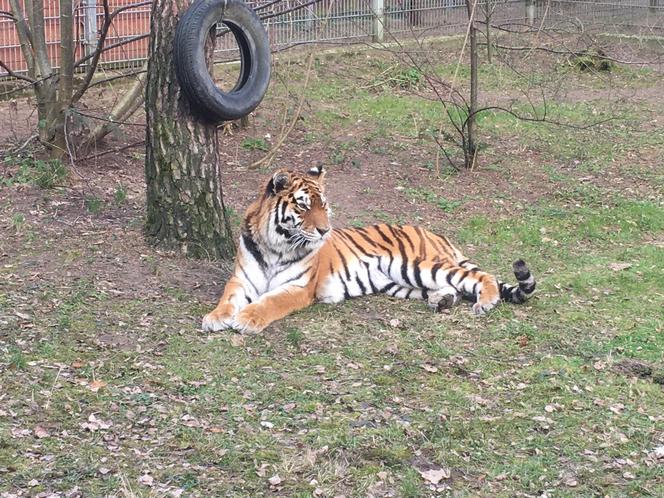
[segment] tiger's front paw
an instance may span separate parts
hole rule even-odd
[[[205,316],[202,323],[202,327],[204,331],[219,331],[225,329],[232,328],[234,323],[233,316],[235,312],[235,307],[230,304],[219,305],[214,310]]]
[[[234,319],[232,327],[241,332],[259,332],[265,328],[270,322],[265,318],[265,314],[262,312],[260,307],[254,304],[250,304],[239,312]]]

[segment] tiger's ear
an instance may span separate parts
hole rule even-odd
[[[267,195],[274,195],[280,192],[289,186],[291,182],[291,177],[289,172],[284,170],[279,171],[275,172],[272,178],[268,183],[266,190]]]
[[[318,180],[321,181],[324,179],[326,172],[324,168],[323,164],[319,164],[310,168],[306,173],[310,176],[317,177]]]

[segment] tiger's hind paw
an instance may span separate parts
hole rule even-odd
[[[451,287],[445,287],[430,294],[427,300],[428,306],[439,313],[447,309],[450,309],[457,304],[458,304],[461,299],[460,293]]]

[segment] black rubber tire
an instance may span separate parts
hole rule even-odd
[[[184,94],[197,115],[212,122],[220,122],[238,119],[251,113],[262,100],[268,88],[271,70],[270,46],[266,31],[256,13],[241,0],[195,0],[177,23],[174,44],[174,62],[178,80]],[[240,50],[241,64],[240,75],[234,88],[228,92],[224,92],[215,85],[206,64],[204,48],[206,40],[210,32],[218,22],[223,22],[231,31],[235,37]]]

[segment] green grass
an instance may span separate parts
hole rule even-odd
[[[57,159],[49,160],[38,159],[31,157],[21,157],[3,156],[4,163],[12,167],[17,168],[13,176],[0,179],[0,187],[5,186],[11,186],[17,184],[31,184],[43,189],[51,189],[55,187],[63,185],[68,175],[67,170],[63,163]]]

